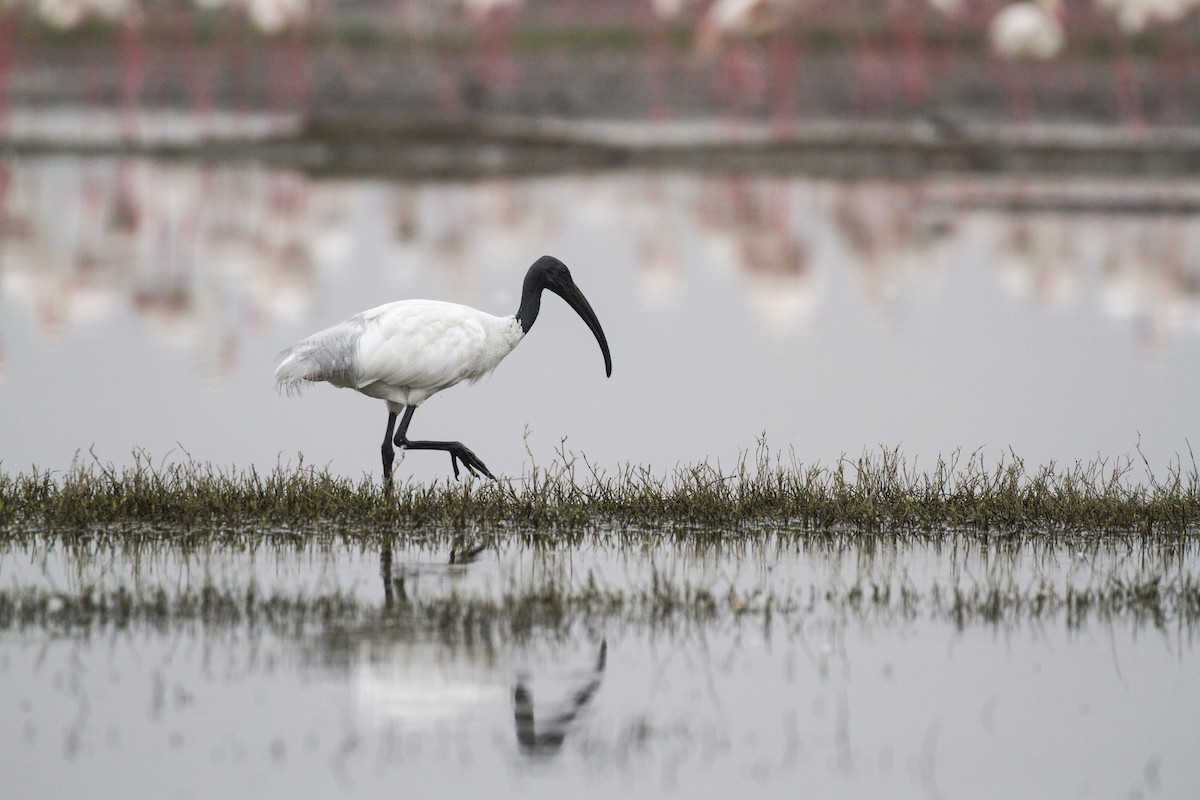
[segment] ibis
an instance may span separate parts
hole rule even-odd
[[[458,441],[411,441],[407,435],[415,409],[430,397],[465,380],[473,383],[490,374],[527,334],[538,317],[543,290],[557,294],[577,312],[595,336],[604,357],[606,375],[611,376],[611,356],[602,325],[564,263],[551,256],[543,256],[532,264],[524,279],[519,308],[514,315],[496,316],[464,305],[432,300],[401,300],[370,309],[308,337],[280,353],[275,373],[276,387],[292,394],[308,383],[325,381],[337,387],[350,388],[386,402],[388,411],[386,434],[381,448],[384,482],[391,482],[394,447],[411,450],[439,450],[449,453],[455,478],[459,477],[459,462],[472,474],[495,478],[476,454]]]

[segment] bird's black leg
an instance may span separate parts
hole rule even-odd
[[[411,441],[406,438],[406,433],[416,406],[406,407],[393,441],[395,445],[403,449],[416,450],[440,450],[450,453],[455,478],[459,479],[459,460],[471,475],[476,475],[477,471],[495,480],[494,476],[474,453],[460,442],[454,441]]]
[[[384,440],[381,449],[382,460],[384,479],[385,484],[390,484],[392,479],[392,466],[394,458],[392,439],[397,417],[397,413],[389,411],[387,427]]]

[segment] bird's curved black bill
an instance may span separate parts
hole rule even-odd
[[[589,303],[576,285],[572,282],[567,286],[551,288],[571,306],[587,325],[594,335],[604,356],[606,376],[611,377],[612,367],[610,352],[606,337],[599,321]]]

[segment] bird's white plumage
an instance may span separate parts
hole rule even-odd
[[[992,48],[1003,57],[1018,59],[1049,59],[1060,53],[1065,41],[1065,32],[1057,17],[1057,0],[1021,0],[1007,6],[998,13],[989,26],[988,35]]]
[[[390,303],[363,312],[339,324],[309,337],[281,354],[275,381],[288,390],[297,388],[305,381],[325,381],[385,400],[396,406],[418,406],[435,393],[465,380],[473,382],[489,374],[525,335],[514,316],[498,317],[463,305],[433,300],[409,300]]]
[[[520,341],[538,317],[542,292],[548,289],[568,303],[591,329],[603,353],[606,374],[611,376],[611,358],[606,338],[591,306],[575,284],[565,264],[551,256],[541,256],[526,272],[518,311],[511,316],[499,317],[457,304],[426,300],[399,301],[373,308],[299,342],[279,355],[275,376],[277,385],[291,393],[307,382],[323,381],[385,400],[389,410],[386,437],[380,449],[385,482],[390,484],[395,448],[448,452],[456,479],[461,465],[471,474],[495,478],[483,462],[461,442],[410,440],[407,433],[415,408],[434,394],[465,380],[473,382],[489,374]]]

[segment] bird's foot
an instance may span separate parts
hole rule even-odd
[[[469,449],[460,443],[454,443],[458,446],[447,449],[451,457],[453,471],[456,480],[460,479],[459,464],[459,460],[472,476],[478,476],[476,470],[494,481],[496,479],[480,459]]]
[[[460,442],[446,441],[412,441],[404,439],[397,435],[393,443],[403,450],[441,450],[450,454],[455,480],[460,479],[460,463],[473,476],[477,476],[481,473],[489,478],[495,480],[495,476],[489,471],[484,463],[468,448]]]

